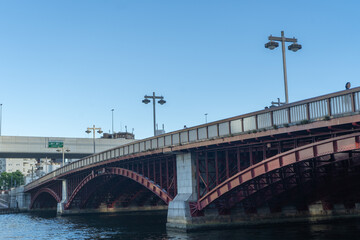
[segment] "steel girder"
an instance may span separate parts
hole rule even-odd
[[[360,133],[354,133],[313,143],[284,152],[249,167],[229,178],[225,181],[219,184],[213,189],[200,198],[197,202],[190,203],[191,212],[195,216],[206,207],[237,189],[237,198],[235,202],[242,201],[261,189],[261,185],[266,186],[274,185],[270,191],[280,191],[277,189],[286,189],[296,185],[299,180],[299,177],[306,178],[307,176],[315,179],[323,174],[321,171],[322,167],[326,165],[330,162],[342,162],[346,160],[342,157],[340,153],[359,149],[359,139]],[[298,164],[304,164],[301,168],[304,173],[303,175],[296,174],[296,169],[291,166],[301,166]],[[312,170],[309,172],[305,171],[306,167]],[[326,156],[332,156],[332,159],[326,159]],[[293,179],[290,182],[284,179]],[[333,157],[337,154],[336,158]]]
[[[57,192],[50,188],[43,188],[38,191],[32,196],[31,195],[31,200],[30,207],[28,208],[32,209],[34,205],[34,204],[38,199],[38,198],[41,194],[46,193],[50,194],[55,200],[58,204],[61,200],[61,198]]]
[[[93,171],[78,184],[73,191],[70,196],[68,201],[65,206],[65,209],[68,209],[75,198],[82,189],[91,181],[96,178],[106,176],[104,175],[115,176],[122,176],[132,180],[140,184],[148,189],[155,194],[162,200],[167,204],[173,199],[167,192],[165,189],[161,188],[158,184],[144,176],[137,173],[133,171],[127,169],[114,167],[106,167],[97,171]]]

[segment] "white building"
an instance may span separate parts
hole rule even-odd
[[[36,175],[40,177],[45,175],[61,167],[60,163],[53,163],[51,159],[45,158],[46,159],[41,159],[40,162],[38,169],[37,167]]]
[[[6,168],[5,166],[6,164],[5,158],[0,158],[0,173],[4,172]]]
[[[52,159],[40,159],[39,163],[36,159],[9,158],[0,158],[0,173],[3,172],[9,172],[7,173],[16,172],[18,169],[26,178],[25,182],[26,184],[30,182],[55,170],[60,167],[60,163],[55,163],[50,160]]]
[[[36,159],[29,159],[11,158],[0,158],[0,172],[6,172],[10,173],[18,171],[17,170],[21,172],[25,176],[32,173],[32,171],[35,171],[36,169],[36,163],[37,163]]]

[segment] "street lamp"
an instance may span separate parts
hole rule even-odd
[[[65,150],[66,152],[70,152],[71,151],[67,148],[68,149],[65,149],[64,145],[63,147],[57,149],[56,151],[58,152],[62,152],[62,165],[63,167],[65,163],[64,162],[65,156],[64,158],[65,154]]]
[[[154,129],[154,136],[156,136],[156,123],[155,106],[155,99],[161,99],[157,102],[162,105],[166,103],[166,101],[165,101],[163,96],[156,96],[154,91],[152,96],[145,95],[143,100],[141,101],[145,104],[147,104],[151,101],[148,99],[152,99],[153,101],[153,113]]]
[[[2,118],[2,104],[0,104],[0,135],[1,137],[1,132]]]
[[[95,131],[98,130],[97,132],[100,134],[104,132],[100,129],[102,128],[96,128],[94,124],[92,128],[88,127],[86,131],[85,132],[89,134],[89,132],[90,134],[92,130],[93,132],[93,142],[94,154],[95,152]]]
[[[114,114],[114,109],[111,109],[112,115],[112,134],[114,134],[114,117],[113,112]]]
[[[285,104],[289,103],[288,99],[288,95],[287,76],[286,64],[285,49],[285,42],[292,42],[292,44],[288,46],[288,50],[295,52],[301,49],[302,47],[301,45],[297,43],[297,39],[295,38],[286,38],[284,35],[284,31],[281,31],[281,37],[275,37],[271,35],[267,38],[271,41],[265,44],[265,48],[272,50],[273,50],[280,45],[276,42],[273,41],[278,41],[282,43],[282,47],[283,67],[284,78],[285,94]]]

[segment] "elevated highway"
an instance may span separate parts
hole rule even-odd
[[[69,149],[70,151],[66,153],[66,158],[75,159],[79,159],[94,154],[93,139],[91,138],[73,138],[51,137],[38,137],[16,136],[0,136],[0,158],[49,158],[62,159],[62,153],[57,152],[55,148],[49,148],[49,142],[63,142],[65,149]],[[122,138],[114,139],[97,138],[95,141],[95,149],[97,153],[132,142],[134,139],[126,139]]]

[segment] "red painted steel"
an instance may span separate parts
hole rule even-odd
[[[105,181],[98,183],[98,185],[96,187],[92,186],[88,188],[84,195],[81,196],[81,201],[79,205],[79,208],[84,208],[89,199],[92,195],[94,193],[100,188],[106,187],[104,186],[109,183],[106,181]],[[116,188],[124,182],[120,181],[112,187]]]
[[[36,192],[36,194],[32,197],[30,205],[30,207],[28,208],[32,209],[35,202],[40,194],[45,193],[49,193],[56,201],[57,202],[59,203],[61,201],[61,197],[59,196],[58,195],[55,191],[49,188],[43,188]]]
[[[344,152],[360,148],[360,143],[359,139],[360,133],[355,133],[349,135],[333,138],[313,143],[284,152],[261,162],[251,166],[229,178],[210,191],[202,197],[195,203],[191,203],[192,213],[196,215],[196,212],[201,211],[216,200],[238,187],[260,176],[281,168],[285,168],[290,165],[294,164],[314,158],[336,153]],[[256,192],[256,189],[252,190]]]
[[[206,181],[205,185],[206,187],[206,191],[209,191],[209,178],[208,163],[208,152],[205,152],[205,165]]]
[[[199,200],[200,197],[200,175],[199,164],[200,166],[199,161],[199,153],[196,153],[196,178],[197,186],[196,184],[197,188],[197,196]]]
[[[93,172],[83,179],[74,190],[71,194],[68,201],[65,206],[65,209],[68,209],[75,197],[84,186],[93,179],[100,176],[109,175],[116,175],[125,177],[133,180],[137,182],[145,187],[155,194],[167,204],[173,199],[167,192],[158,185],[151,180],[131,170],[126,169],[122,168],[112,167],[107,167],[95,173]]]

